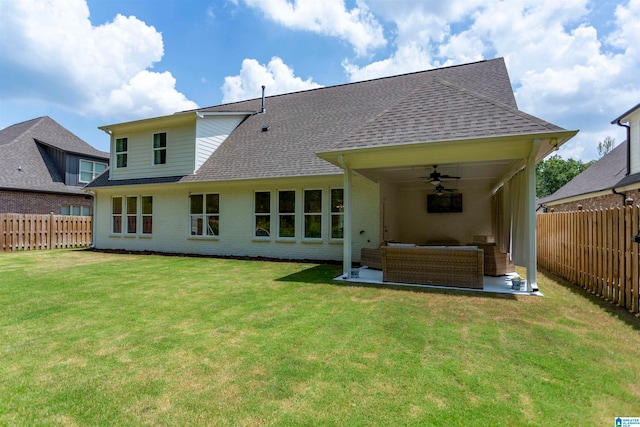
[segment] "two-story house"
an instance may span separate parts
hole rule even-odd
[[[623,126],[626,130],[626,139],[603,157],[554,193],[538,200],[538,204],[548,210],[552,209],[557,212],[566,211],[604,209],[624,206],[626,201],[632,201],[637,204],[640,200],[640,103],[612,121],[612,124]]]
[[[81,189],[107,168],[109,163],[109,154],[96,149],[66,129],[49,117],[45,116],[16,124],[0,130],[0,213],[54,214],[71,215],[91,215],[93,203],[91,196]]]
[[[535,286],[535,163],[576,134],[518,110],[503,59],[481,62],[237,102],[147,119],[100,127],[110,135],[112,168],[86,187],[96,195],[95,246],[99,249],[118,249],[291,259],[342,260],[345,277],[349,277],[352,261],[359,260],[362,248],[377,247],[383,240],[421,244],[437,241],[471,242],[474,235],[494,235],[500,246],[513,254],[515,264],[526,266],[529,283]],[[444,197],[434,206],[427,201],[435,196]]]

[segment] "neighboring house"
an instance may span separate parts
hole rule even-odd
[[[92,215],[92,197],[81,189],[108,167],[109,157],[108,153],[97,150],[50,118],[45,116],[16,124],[0,130],[0,213]]]
[[[614,120],[611,124],[618,124],[627,128],[627,139],[584,171],[551,195],[538,199],[538,205],[548,211],[552,209],[557,212],[566,211],[604,209],[624,206],[625,200],[630,199],[636,202],[640,201],[640,103]]]
[[[497,59],[462,65],[227,104],[148,119],[100,127],[111,136],[111,169],[87,186],[96,195],[95,246],[101,248],[295,259],[342,260],[345,277],[351,274],[351,262],[359,260],[361,247],[376,247],[384,240],[420,243],[447,240],[470,243],[475,235],[496,234],[501,247],[510,246],[516,264],[526,266],[529,284],[535,287],[535,163],[576,134],[518,110],[503,59]],[[456,188],[463,196],[463,210],[456,213],[427,213],[427,196],[437,188],[428,181],[436,165],[439,174],[461,177],[442,180],[446,189]]]

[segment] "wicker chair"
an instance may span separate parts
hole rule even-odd
[[[394,247],[384,246],[380,248],[382,265],[383,281],[388,282],[437,285],[444,286],[483,289],[483,250],[471,246],[461,247]]]

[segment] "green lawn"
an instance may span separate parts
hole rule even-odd
[[[0,425],[19,426],[57,425],[72,426],[212,425],[247,426],[278,425],[421,425],[534,426],[545,425],[614,425],[614,416],[640,416],[640,319],[541,274],[539,284],[545,297],[503,297],[446,291],[423,292],[337,285],[331,279],[340,272],[337,266],[193,258],[106,254],[86,251],[46,251],[0,254]]]

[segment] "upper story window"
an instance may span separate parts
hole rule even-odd
[[[117,138],[115,142],[116,162],[116,168],[123,168],[127,167],[127,162],[128,142],[128,138]]]
[[[91,161],[85,160],[80,160],[80,171],[79,182],[84,183],[90,182],[94,179],[107,168],[107,164],[105,163]]]
[[[161,133],[155,133],[153,136],[153,164],[156,165],[166,164],[167,158],[167,135],[165,131]]]

